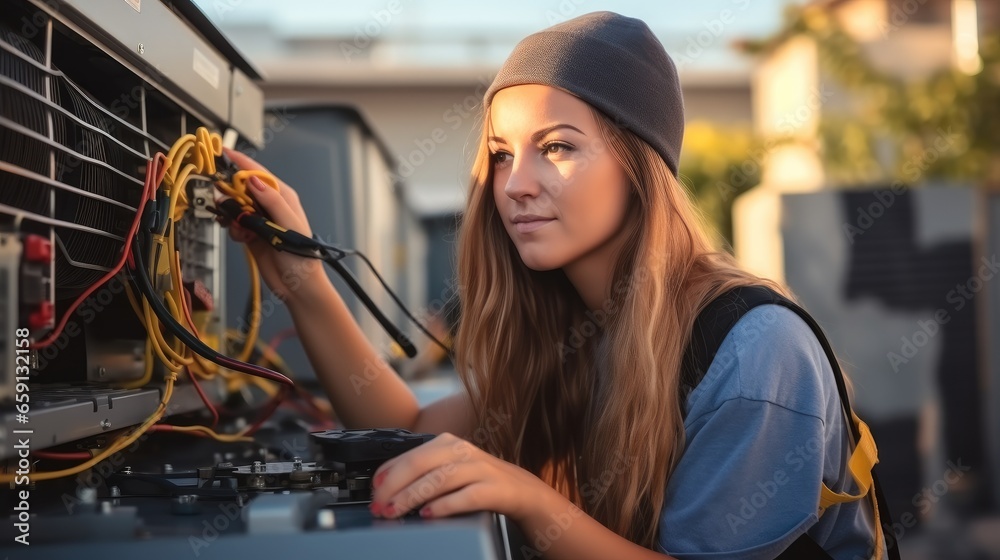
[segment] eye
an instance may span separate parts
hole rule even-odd
[[[554,154],[562,152],[568,152],[573,150],[573,146],[563,142],[559,141],[553,141],[547,143],[542,146],[543,151],[548,154]]]
[[[490,156],[494,166],[498,166],[503,165],[509,163],[512,156],[508,153],[503,151],[499,151],[495,152],[492,152]]]

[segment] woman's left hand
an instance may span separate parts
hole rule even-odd
[[[442,433],[430,441],[386,462],[377,469],[373,477],[373,499],[370,509],[374,515],[389,518],[399,517],[418,508],[422,517],[439,517],[474,511],[492,511],[506,515],[517,522],[542,511],[545,498],[556,492],[550,486],[526,470],[495,457],[465,440],[448,433]]]

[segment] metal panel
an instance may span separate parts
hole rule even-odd
[[[15,331],[18,327],[18,285],[19,267],[21,256],[21,243],[15,234],[0,233],[0,361],[0,401],[14,398],[15,390]]]
[[[169,79],[188,97],[204,107],[217,120],[229,120],[229,99],[232,77],[230,63],[158,0],[142,2],[140,12],[123,0],[64,0],[64,2],[90,21],[92,26],[99,25],[101,33],[118,44],[122,51],[131,53]]]
[[[45,407],[37,406],[31,409],[30,422],[26,424],[17,423],[13,409],[5,410],[0,418],[0,459],[4,459],[15,455],[16,450],[7,442],[14,442],[14,430],[31,429],[31,449],[38,449],[64,443],[141,423],[154,413],[160,402],[162,389],[150,388],[131,390],[117,390],[86,388],[34,388],[31,394],[32,402],[46,402]],[[204,405],[194,387],[190,385],[176,386],[166,414],[177,414],[202,409]]]
[[[232,80],[231,110],[230,119],[231,126],[259,148],[264,145],[263,122],[264,117],[262,109],[264,101],[263,93],[251,79],[238,69],[234,69]]]

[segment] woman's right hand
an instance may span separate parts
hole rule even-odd
[[[326,279],[322,261],[278,251],[268,243],[236,223],[228,225],[230,237],[235,241],[246,244],[257,262],[262,278],[274,294],[283,300],[296,297],[303,287]],[[248,191],[275,224],[311,237],[312,232],[297,193],[283,181],[277,178],[280,188],[276,191],[255,177],[250,179]],[[234,150],[225,149],[224,153],[238,168],[245,170],[268,170],[251,158]]]

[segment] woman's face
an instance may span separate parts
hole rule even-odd
[[[496,205],[506,229],[526,266],[539,271],[565,267],[591,255],[599,254],[621,231],[629,197],[629,185],[625,173],[603,141],[597,121],[586,103],[572,95],[552,87],[532,84],[508,87],[495,93],[490,111],[489,147],[494,168],[493,192]]]

